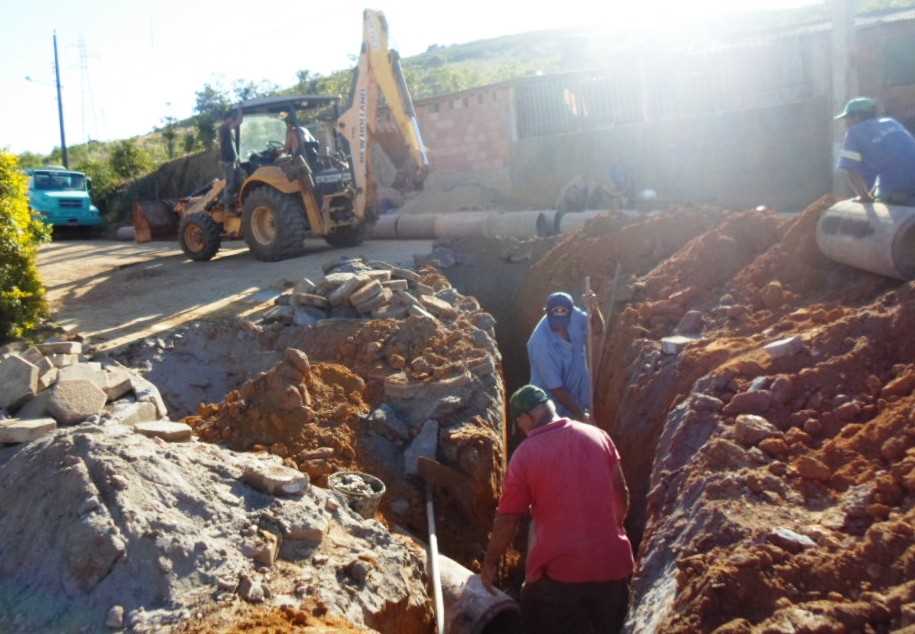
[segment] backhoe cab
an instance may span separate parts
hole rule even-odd
[[[420,189],[429,165],[396,51],[388,50],[387,24],[382,13],[368,10],[364,14],[364,35],[359,64],[355,71],[352,94],[341,115],[339,97],[305,95],[268,97],[237,104],[244,118],[234,132],[241,161],[230,205],[221,203],[225,180],[217,180],[200,195],[182,199],[175,208],[180,218],[178,234],[183,251],[193,260],[207,261],[217,253],[222,239],[244,239],[259,260],[274,261],[298,255],[303,251],[306,234],[322,237],[334,247],[356,246],[364,240],[375,207],[377,184],[372,167],[372,152],[375,147],[382,147],[398,171],[394,185],[403,190]],[[306,151],[292,156],[284,151],[287,130],[286,119],[291,116],[317,133],[317,142],[307,144]],[[393,124],[380,130],[379,109],[386,106]]]

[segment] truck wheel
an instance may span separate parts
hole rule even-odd
[[[179,242],[184,253],[191,259],[195,261],[207,261],[213,258],[220,248],[222,231],[220,225],[208,214],[203,211],[182,216],[179,226]]]
[[[337,248],[358,246],[364,242],[367,232],[367,223],[339,228],[332,231],[325,236],[325,240],[332,246]]]
[[[262,186],[253,191],[244,201],[242,222],[245,241],[256,258],[263,261],[276,261],[300,255],[304,250],[304,241],[307,228],[304,209],[301,200],[293,195],[286,195],[270,187]]]

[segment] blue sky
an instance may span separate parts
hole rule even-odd
[[[296,70],[305,69],[326,73],[349,65],[361,42],[361,11],[367,5],[350,0],[273,2],[169,0],[139,3],[128,0],[32,0],[28,2],[0,1],[0,95],[0,146],[16,151],[48,152],[59,143],[51,45],[52,30],[58,33],[68,143],[75,144],[90,138],[109,140],[148,132],[170,114],[182,119],[192,113],[194,91],[207,81],[268,80],[285,87],[294,83]],[[386,12],[394,45],[405,57],[424,51],[430,44],[449,44],[533,30],[620,25],[651,28],[682,24],[683,19],[735,8],[807,5],[811,0],[644,0],[638,3],[609,0],[566,0],[561,3],[544,3],[468,0],[457,2],[392,0],[373,6]],[[88,74],[81,71],[80,41],[85,43]]]

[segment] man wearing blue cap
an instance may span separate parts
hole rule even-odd
[[[527,344],[531,372],[530,383],[544,389],[555,402],[560,416],[584,421],[589,419],[585,412],[592,413],[592,376],[587,364],[588,317],[584,311],[576,307],[569,293],[555,292],[548,297],[544,315],[535,328]],[[603,333],[604,322],[599,310],[593,307],[593,295],[585,300],[591,304],[591,335]]]
[[[835,119],[845,119],[848,129],[837,167],[847,173],[850,187],[862,202],[871,202],[875,200],[892,204],[906,205],[915,204],[915,137],[900,123],[893,118],[877,116],[877,103],[871,98],[859,97],[849,101],[842,113],[838,114]]]

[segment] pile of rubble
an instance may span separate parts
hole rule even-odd
[[[35,345],[20,343],[9,344],[0,359],[0,411],[14,418],[0,418],[0,443],[12,444],[29,442],[53,432],[59,426],[68,426],[86,422],[112,422],[131,426],[139,433],[171,440],[187,440],[192,433],[188,426],[167,420],[168,411],[156,387],[139,375],[114,362],[103,363],[89,360],[83,353],[83,344],[77,341],[49,341]]]

